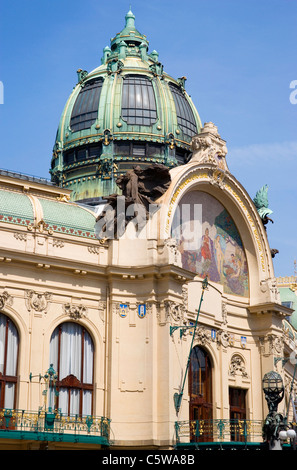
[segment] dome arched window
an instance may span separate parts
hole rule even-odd
[[[72,415],[92,415],[93,389],[93,367],[94,349],[93,342],[89,334],[83,326],[70,322],[66,322],[58,326],[54,331],[51,337],[50,346],[50,362],[57,373],[58,377],[57,383],[58,399],[58,404],[54,403],[54,397],[50,394],[50,404],[53,408],[57,405],[63,414]]]
[[[156,102],[152,83],[150,79],[144,76],[138,75],[128,75],[124,77],[122,93],[122,119],[127,122],[127,124],[132,125],[149,126],[156,122],[157,118],[157,113]]]
[[[175,104],[177,116],[177,123],[178,125],[186,136],[191,137],[198,133],[198,132],[193,112],[189,103],[185,96],[182,92],[180,87],[178,87],[172,83],[169,83],[169,87],[171,91]]]
[[[72,112],[70,122],[70,127],[74,132],[90,128],[92,124],[96,121],[98,114],[98,110],[100,97],[103,83],[103,79],[97,79],[95,80],[91,80],[86,83],[79,93],[76,99]]]

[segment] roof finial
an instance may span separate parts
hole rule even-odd
[[[131,8],[131,4],[130,7],[129,11],[126,15],[125,17],[126,21],[126,27],[130,27],[134,28],[135,26],[135,18],[134,13],[133,15]]]

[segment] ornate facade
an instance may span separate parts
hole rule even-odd
[[[237,424],[221,437],[225,441],[242,441],[240,423],[245,422],[254,430],[247,435],[250,442],[262,442],[261,424],[268,411],[261,389],[263,374],[275,369],[283,376],[286,387],[284,408],[289,404],[294,365],[293,357],[296,341],[288,332],[286,321],[292,310],[281,304],[274,274],[272,258],[266,231],[252,199],[228,169],[226,144],[212,122],[199,127],[196,120],[197,131],[188,142],[177,144],[187,146],[189,160],[169,165],[170,184],[162,196],[155,201],[159,205],[141,228],[135,223],[136,215],[129,218],[124,234],[117,238],[99,237],[96,229],[101,200],[92,205],[75,203],[69,181],[69,167],[62,159],[69,150],[65,140],[56,147],[52,169],[54,183],[39,181],[2,173],[0,177],[0,236],[1,254],[0,305],[1,309],[0,352],[1,409],[0,448],[41,448],[46,444],[50,448],[96,448],[106,446],[116,449],[143,448],[173,449],[176,445],[220,440],[215,427],[217,421]],[[116,36],[110,51],[105,51],[104,71],[110,80],[117,80],[125,69],[127,49]],[[125,29],[130,25],[130,61],[137,60],[148,48],[142,37],[135,42],[134,20],[128,15]],[[84,193],[82,178],[89,184],[85,161],[80,167],[78,159],[74,165],[85,171],[76,189]],[[152,70],[157,78],[163,71],[157,59]],[[94,192],[89,199],[105,197],[106,186],[101,186],[101,194]],[[78,121],[73,120],[75,132],[80,132]],[[104,145],[105,134],[98,134],[98,140]],[[176,407],[176,395],[180,396],[180,407]],[[212,426],[210,434],[205,431],[207,423]],[[80,74],[80,85],[87,77]],[[197,421],[206,425],[198,430]],[[70,99],[73,105],[77,89]],[[153,162],[142,159],[147,166]],[[199,310],[202,291],[204,296]]]

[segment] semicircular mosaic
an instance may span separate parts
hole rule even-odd
[[[187,269],[203,278],[207,276],[209,280],[223,285],[224,292],[242,296],[249,296],[247,261],[242,242],[236,226],[229,213],[219,201],[207,193],[200,191],[191,191],[183,196],[175,212],[170,235],[176,239],[178,248],[181,254],[183,268]]]

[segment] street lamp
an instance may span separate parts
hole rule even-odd
[[[262,386],[268,406],[270,412],[277,412],[278,403],[283,400],[284,392],[284,387],[283,383],[282,378],[276,371],[271,371],[264,375],[262,382]]]
[[[278,405],[282,400],[284,396],[284,387],[281,375],[274,371],[271,371],[264,375],[262,382],[262,386],[266,401],[268,406],[269,412],[266,418],[263,428],[263,437],[269,444],[269,450],[282,450],[281,441],[285,440],[289,437],[292,440],[295,436],[295,431],[292,429],[287,430],[288,427],[283,417],[283,415],[277,412]]]

